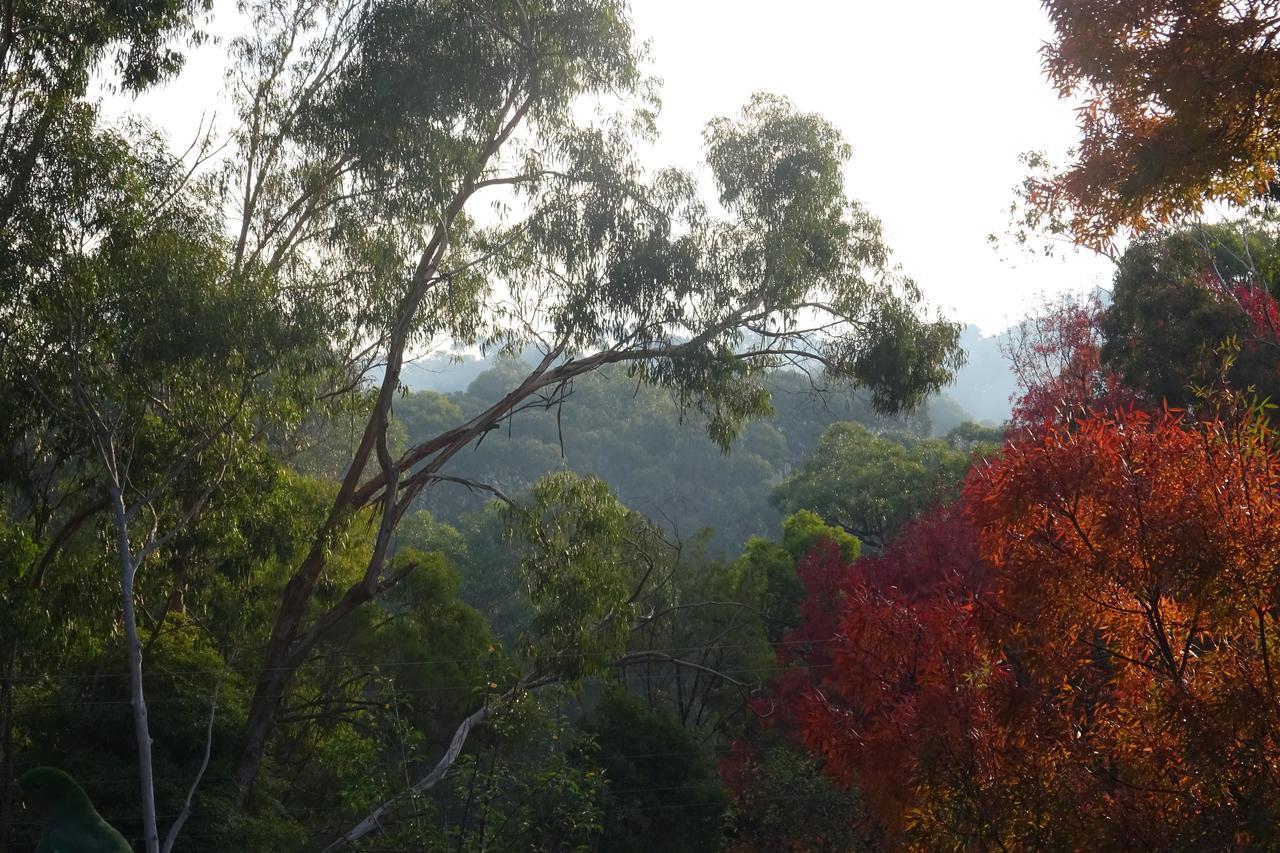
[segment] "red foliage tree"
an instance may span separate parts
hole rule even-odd
[[[1272,650],[1277,629],[1276,586],[1280,564],[1280,463],[1273,434],[1261,419],[1189,424],[1178,417],[1131,412],[1084,420],[1074,430],[1055,429],[1042,441],[1008,448],[1000,462],[971,479],[966,496],[982,551],[995,570],[994,607],[1001,615],[991,638],[1040,697],[1058,693],[1053,703],[1071,738],[1086,749],[1077,759],[1086,818],[1110,840],[1195,847],[1274,842],[1280,798],[1275,775],[1280,763]]]
[[[790,710],[807,747],[823,755],[830,771],[842,782],[874,778],[874,785],[860,785],[869,802],[892,826],[905,820],[912,801],[912,790],[924,765],[905,759],[916,746],[926,749],[971,726],[987,709],[960,700],[955,691],[970,674],[980,668],[968,620],[977,554],[967,521],[954,513],[942,513],[915,522],[897,544],[878,555],[857,561],[850,569],[840,599],[840,615],[820,652],[807,657],[813,688],[799,693]],[[940,763],[929,768],[931,772],[968,774],[966,769]]]
[[[794,648],[808,667],[790,675],[778,699],[798,734],[837,780],[858,785],[879,816],[889,839],[901,846],[1098,849],[1196,849],[1275,845],[1280,804],[1276,639],[1280,629],[1280,462],[1275,435],[1260,418],[1192,423],[1177,414],[1122,410],[1054,423],[1007,446],[999,458],[973,469],[960,502],[914,523],[882,553],[844,566],[830,549],[815,551],[805,575],[814,606]]]
[[[1097,297],[1079,300],[1068,297],[1044,306],[1043,310],[1012,328],[1003,350],[1021,392],[1014,404],[1010,421],[1012,438],[1019,439],[1042,432],[1055,424],[1068,424],[1094,410],[1113,410],[1137,404],[1140,397],[1122,384],[1118,376],[1104,364],[1102,356],[1103,337],[1101,327],[1103,309]]]

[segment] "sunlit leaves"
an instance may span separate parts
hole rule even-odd
[[[1057,35],[1042,52],[1047,76],[1063,95],[1083,98],[1078,114],[1080,137],[1075,161],[1066,171],[1031,186],[1032,201],[1062,220],[1076,241],[1095,247],[1104,247],[1117,232],[1143,230],[1199,211],[1205,199],[1245,204],[1272,186],[1280,153],[1280,105],[1274,97],[1280,75],[1280,51],[1274,43],[1280,11],[1272,0],[1225,3],[1172,0],[1114,3],[1103,0],[1044,0]]]
[[[617,501],[603,481],[564,473],[549,475],[533,487],[529,509],[522,511],[517,533],[528,546],[519,568],[535,613],[522,642],[524,653],[540,671],[573,680],[608,665],[621,651],[637,608],[635,594],[653,560],[654,538],[647,529],[648,524]]]

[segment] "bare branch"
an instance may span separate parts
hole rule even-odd
[[[222,682],[221,676],[214,687],[206,729],[204,753],[201,764],[193,781],[187,793],[181,810],[171,827],[162,847],[162,853],[172,853],[173,847],[182,828],[190,815],[193,797],[203,778],[210,761],[213,737],[213,732],[219,693]]]
[[[657,661],[695,670],[711,675],[744,690],[751,690],[752,686],[713,668],[655,651],[645,651],[626,654],[617,660],[615,666],[624,667],[632,663],[639,663],[649,661]]]
[[[448,748],[430,772],[406,791],[384,802],[353,828],[325,848],[321,853],[334,853],[380,828],[380,819],[388,815],[404,795],[416,796],[430,789],[442,779],[456,762],[471,731],[489,715],[492,705],[486,703],[463,720],[456,729]],[[527,673],[509,690],[498,699],[498,703],[508,703],[524,693],[552,683],[552,679]]]

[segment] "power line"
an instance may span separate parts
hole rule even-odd
[[[122,705],[130,705],[132,700],[127,698],[115,699],[102,699],[35,701],[15,700],[14,706],[24,708],[95,707]],[[396,695],[409,695],[494,692],[483,684],[468,683],[464,684],[411,688],[396,688]],[[203,704],[206,700],[201,696],[150,698],[146,700],[147,706],[190,704]],[[629,674],[626,678],[630,681],[657,681],[672,678],[668,672],[653,674]],[[750,675],[760,672],[757,667],[715,669],[716,673],[728,676]],[[833,668],[835,663],[822,664],[802,664],[789,667],[784,671],[816,670]],[[642,663],[651,663],[663,667],[679,667],[680,662],[658,659],[651,662],[641,661],[627,665],[638,668]],[[341,700],[334,699],[333,704],[341,704]]]
[[[454,658],[393,659],[325,664],[306,664],[296,669],[304,671],[353,668],[359,666],[402,667],[479,662],[482,658],[471,656]],[[819,645],[844,641],[843,637],[832,637],[827,639],[721,644],[709,647],[699,646],[684,646],[668,648],[638,649],[632,653],[649,652],[671,654],[690,651],[764,648]],[[143,677],[179,677],[230,673],[251,674],[291,671],[293,667],[255,667],[247,666],[184,670],[146,670]],[[61,681],[94,680],[131,677],[128,671],[110,672],[55,676],[46,675],[16,676],[9,678],[13,682],[33,682],[51,678]],[[557,658],[609,658],[615,655],[603,652],[558,653]]]

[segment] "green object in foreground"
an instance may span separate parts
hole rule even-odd
[[[34,853],[132,853],[132,849],[122,835],[102,819],[81,787],[69,774],[55,768],[39,767],[26,772],[19,780],[24,802],[28,808],[44,822],[44,833]]]

